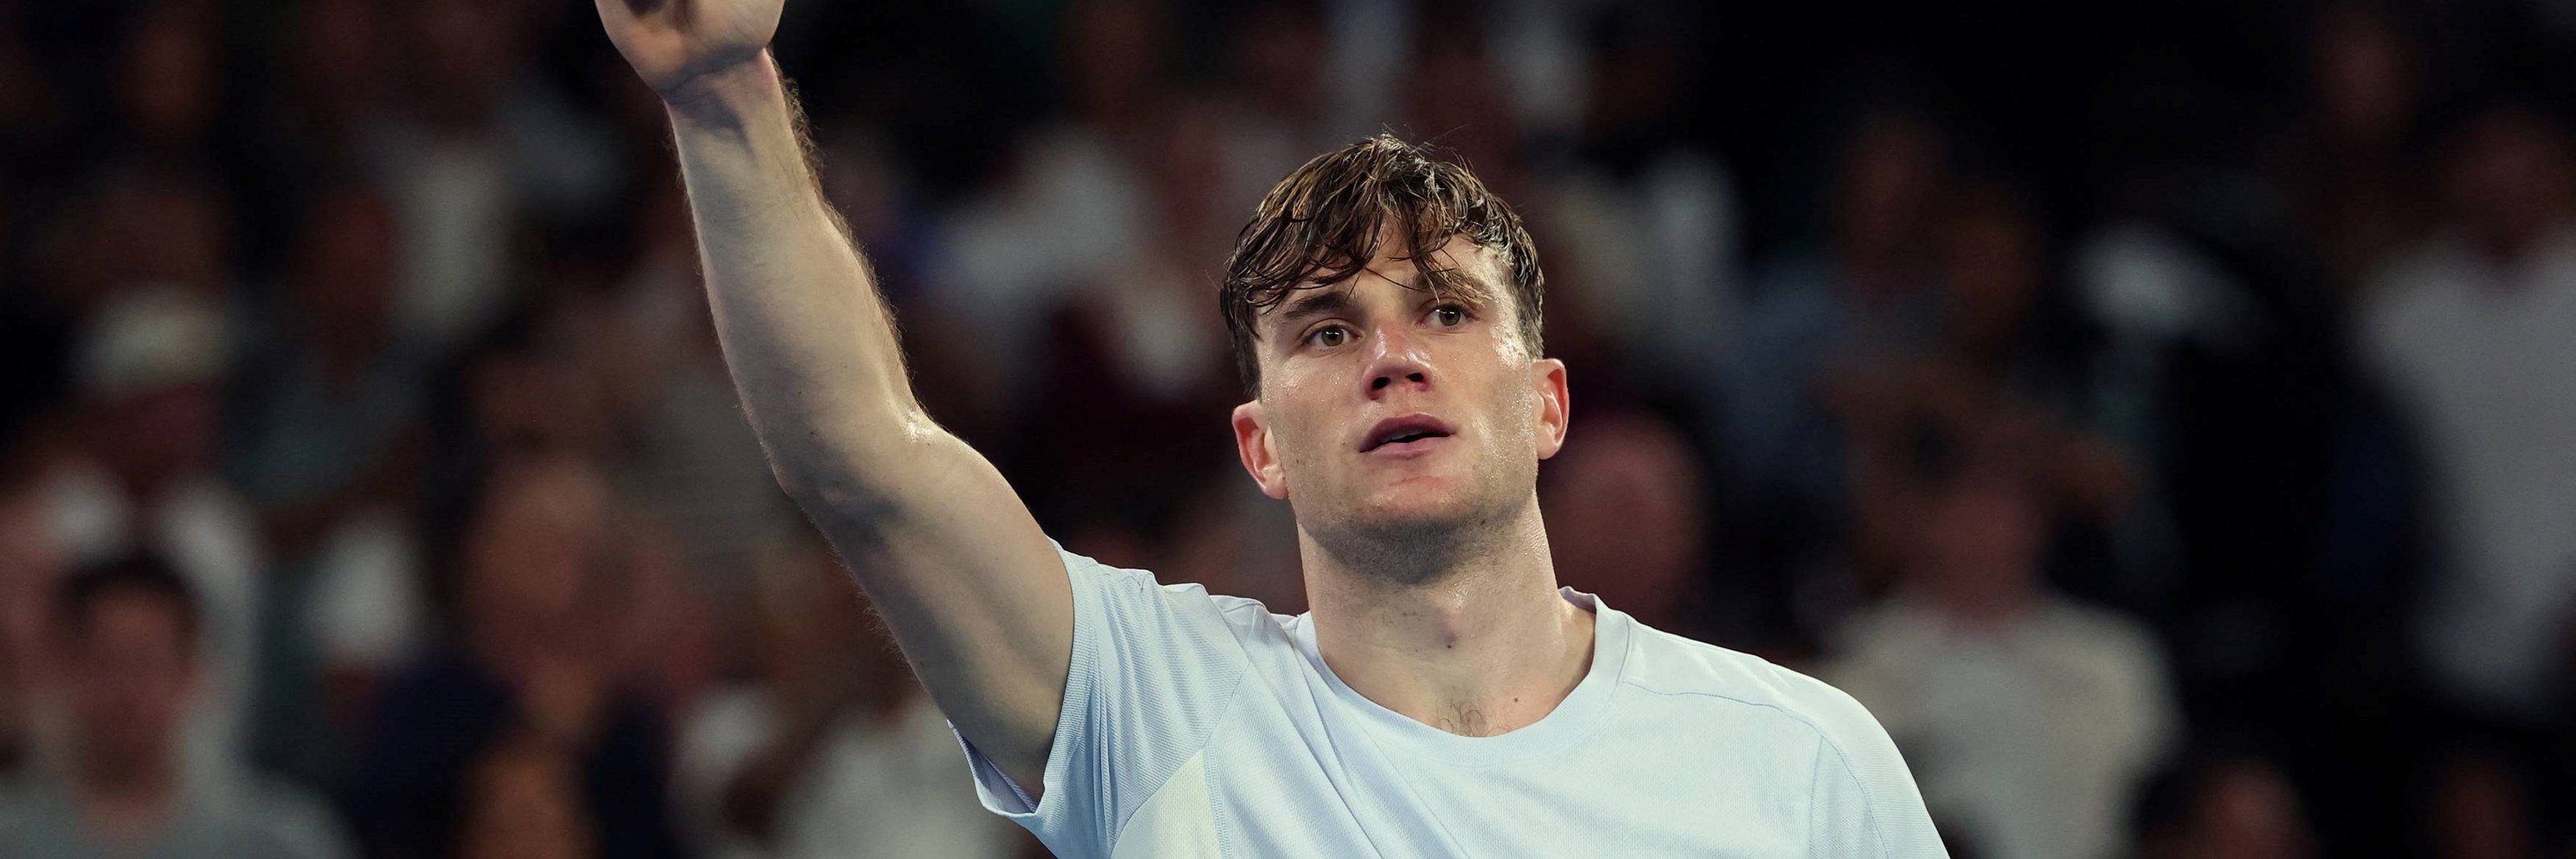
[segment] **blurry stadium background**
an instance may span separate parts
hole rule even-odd
[[[1213,295],[1216,268],[1260,193],[1308,156],[1382,129],[1445,147],[1526,214],[1548,273],[1548,345],[1571,363],[1577,422],[1540,486],[1561,578],[1649,622],[1818,674],[1860,697],[1893,733],[1958,857],[2576,856],[2576,41],[2571,1],[1997,3],[1330,0],[790,2],[776,51],[808,104],[825,183],[898,305],[915,380],[934,414],[996,460],[1054,535],[1074,551],[1302,611],[1290,517],[1239,473],[1223,421],[1238,396]],[[716,354],[660,109],[575,0],[0,0],[0,773],[0,855],[52,856],[161,842],[171,856],[1037,856],[1035,843],[974,808],[962,759],[820,544],[775,490]]]

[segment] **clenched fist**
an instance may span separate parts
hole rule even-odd
[[[594,0],[610,39],[648,85],[669,102],[686,98],[692,85],[718,74],[756,62],[776,32],[784,0]]]

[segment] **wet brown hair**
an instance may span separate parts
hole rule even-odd
[[[1492,285],[1507,288],[1519,309],[1519,332],[1532,355],[1542,354],[1541,317],[1544,279],[1531,238],[1518,215],[1462,165],[1437,158],[1430,150],[1383,133],[1313,158],[1284,179],[1262,200],[1227,262],[1217,301],[1228,327],[1246,397],[1256,397],[1260,390],[1257,317],[1298,290],[1331,286],[1353,277],[1378,256],[1382,239],[1391,232],[1405,243],[1400,257],[1413,260],[1422,276],[1417,286],[1437,294],[1486,295],[1492,288],[1461,279],[1454,266],[1436,264],[1431,255],[1456,235],[1499,252],[1511,283]]]

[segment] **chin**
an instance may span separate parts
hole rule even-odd
[[[1486,506],[1463,486],[1453,481],[1433,478],[1413,478],[1388,486],[1380,487],[1351,511],[1353,528],[1363,533],[1372,532],[1385,536],[1408,535],[1415,539],[1456,531],[1487,516]]]

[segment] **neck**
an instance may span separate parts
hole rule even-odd
[[[1534,723],[1552,711],[1584,677],[1592,661],[1594,615],[1560,596],[1535,497],[1482,533],[1454,535],[1425,557],[1404,558],[1400,552],[1331,550],[1301,526],[1300,543],[1318,648],[1328,665],[1351,689],[1397,713],[1452,733],[1476,736],[1499,734]]]

